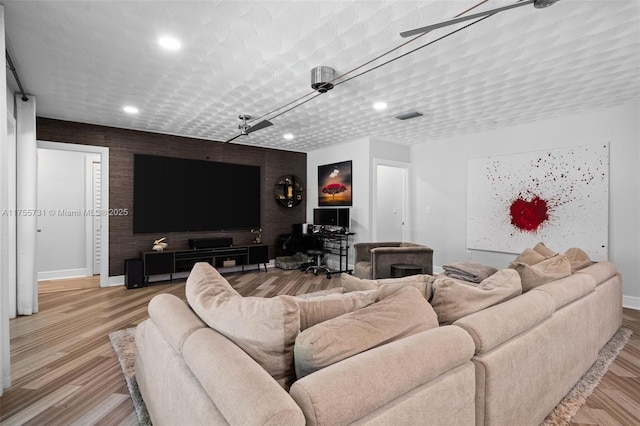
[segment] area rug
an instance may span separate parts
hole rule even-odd
[[[110,333],[109,337],[120,364],[132,400],[139,424],[142,426],[152,425],[151,421],[145,404],[141,396],[135,376],[134,366],[136,353],[135,340],[135,327],[126,329]]]
[[[585,402],[588,397],[598,385],[612,363],[628,341],[632,333],[630,329],[620,328],[607,344],[600,350],[597,360],[548,416],[541,425],[550,426],[569,425],[571,419]],[[118,358],[141,426],[151,425],[148,412],[140,394],[135,377],[134,364],[136,351],[135,344],[135,327],[108,334]]]

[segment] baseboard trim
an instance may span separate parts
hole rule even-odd
[[[627,296],[623,296],[623,307],[636,310],[640,310],[640,297]]]
[[[87,270],[84,268],[80,268],[78,269],[62,270],[56,271],[52,271],[38,272],[38,281],[53,280],[75,278],[86,277],[92,274],[87,274]]]
[[[108,287],[112,287],[124,285],[125,276],[124,275],[121,275],[117,276],[109,276],[108,279]]]

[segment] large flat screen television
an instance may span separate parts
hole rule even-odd
[[[350,221],[349,208],[315,208],[313,212],[314,216],[313,221],[313,225],[342,227],[349,228],[350,226]]]
[[[148,233],[242,230],[260,227],[261,183],[261,171],[259,166],[243,165],[202,160],[195,160],[139,154],[134,154],[134,184],[133,233]]]

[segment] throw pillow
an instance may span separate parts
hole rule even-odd
[[[533,248],[533,250],[541,254],[547,258],[555,256],[557,253],[547,247],[543,242],[538,242]]]
[[[570,261],[572,273],[578,270],[593,264],[586,252],[579,248],[569,248],[565,253],[566,258]]]
[[[556,255],[541,262],[531,265],[519,262],[511,262],[508,267],[516,270],[520,276],[522,284],[522,293],[526,292],[533,288],[558,279],[571,275],[571,265],[568,259],[563,255]]]
[[[291,298],[279,296],[271,298],[243,297],[230,286],[217,270],[207,263],[197,263],[193,268],[186,282],[185,290],[188,303],[195,312],[208,326],[222,334],[231,340],[248,354],[269,373],[286,391],[295,379],[295,373],[293,359],[293,351],[295,340],[300,328],[299,305]]]
[[[537,263],[541,262],[547,258],[538,252],[530,248],[526,248],[523,252],[514,259],[514,262],[524,263],[528,265],[533,265]]]
[[[339,316],[365,307],[375,302],[379,294],[378,290],[368,290],[364,291],[356,291],[342,294],[342,293],[331,294],[313,297],[304,297],[290,296],[296,301],[300,308],[300,330],[302,331],[314,325]]]
[[[515,297],[522,293],[520,277],[517,272],[512,269],[502,269],[484,280],[477,284],[444,276],[436,279],[434,283],[434,293],[431,304],[438,316],[439,324],[450,324],[460,318]]]
[[[417,288],[425,299],[426,300],[430,300],[432,293],[432,284],[435,279],[433,276],[426,274],[418,274],[405,277],[395,278],[388,278],[376,280],[378,285],[379,295],[379,300],[385,299],[399,290],[406,287],[413,287]]]
[[[389,278],[374,280],[363,279],[347,274],[343,273],[341,277],[341,284],[345,293],[370,289],[376,289],[380,291],[379,300],[383,299],[394,293],[400,289],[408,286],[417,288],[426,300],[430,299],[432,291],[431,288],[434,278],[433,276],[426,274],[420,274],[396,278]]]
[[[300,333],[295,341],[295,365],[297,378],[301,378],[316,371],[364,351],[438,326],[437,317],[434,311],[415,288],[405,287],[388,298],[361,309],[318,324]]]
[[[347,273],[341,273],[341,283],[344,292],[360,291],[365,290],[377,290],[378,288],[377,282],[374,280],[366,279],[362,279]]]

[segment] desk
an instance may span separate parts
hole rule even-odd
[[[349,240],[350,236],[355,235],[355,233],[329,232],[320,232],[307,234],[307,238],[314,238],[314,247],[321,247],[328,252],[327,253],[339,256],[339,269],[330,271],[327,272],[327,278],[331,278],[331,275],[345,272],[351,274],[352,270],[348,269],[349,264],[348,261]]]

